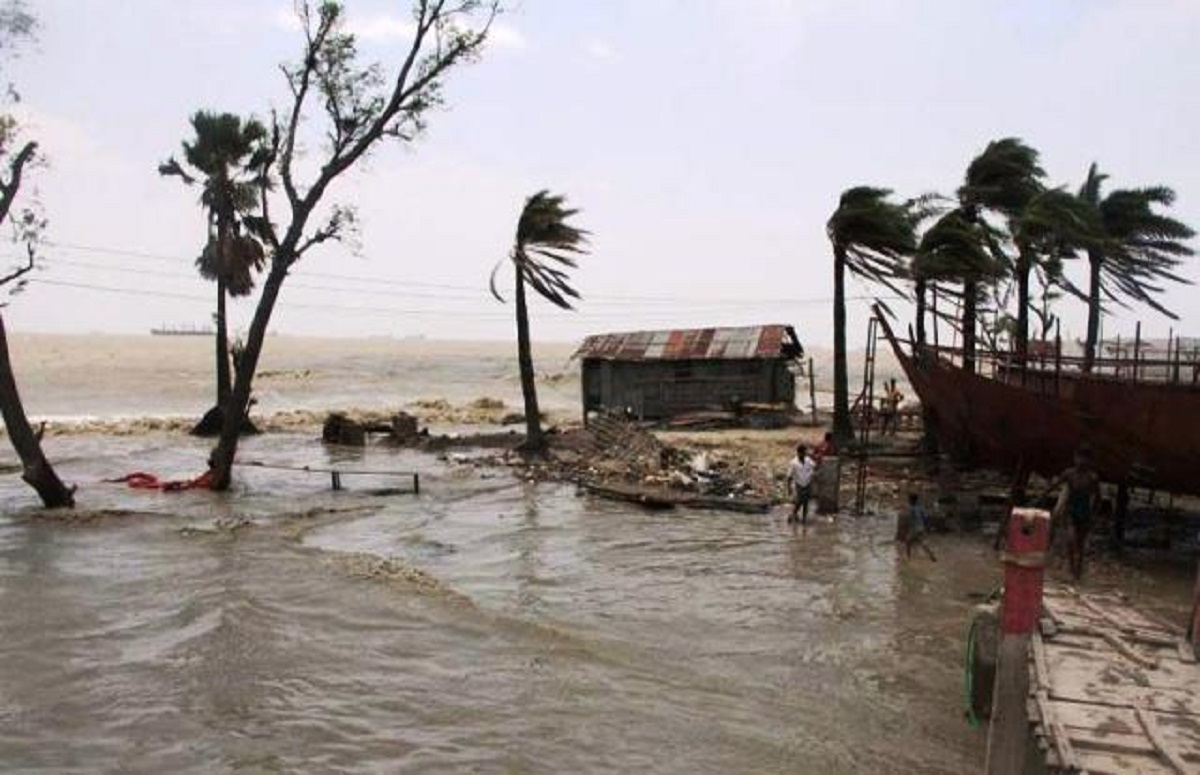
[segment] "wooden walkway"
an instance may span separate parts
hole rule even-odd
[[[1183,639],[1181,632],[1113,597],[1080,593],[1069,588],[1046,585],[1043,601],[1043,614],[1029,651],[1030,671],[1029,715],[1034,735],[1051,773],[1089,773],[1093,775],[1200,775],[1200,670],[1192,646]]]

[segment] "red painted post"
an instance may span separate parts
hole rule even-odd
[[[1029,691],[1028,655],[1030,637],[1037,625],[1041,610],[1044,584],[1044,568],[1049,547],[1050,513],[1044,510],[1013,508],[1006,526],[1006,546],[1001,558],[1004,565],[1004,592],[1000,617],[1001,639],[999,648],[985,771],[989,775],[1021,775],[1025,766],[1029,733],[1026,705]]]
[[[1001,634],[1031,634],[1040,615],[1044,582],[1044,567],[1049,544],[1050,513],[1044,510],[1015,508],[1011,512],[1006,531],[1005,551],[1001,558],[1005,568],[1004,591],[1001,614]]]

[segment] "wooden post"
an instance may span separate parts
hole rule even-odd
[[[413,471],[413,494],[420,494],[420,480],[419,473]]]
[[[1001,639],[999,647],[985,770],[986,775],[1020,775],[1024,772],[1029,738],[1029,724],[1026,705],[1029,691],[1028,655],[1031,637],[1041,612],[1045,561],[1049,546],[1050,513],[1044,510],[1013,508],[1006,527],[1006,548],[1002,555],[1004,566],[1004,592],[1000,617]]]
[[[1175,339],[1175,352],[1172,373],[1172,384],[1178,384],[1180,380],[1180,367],[1181,353],[1182,337]],[[1169,351],[1167,356],[1170,356]]]
[[[811,425],[815,427],[819,424],[815,394],[815,379],[814,360],[810,357],[808,363],[809,390],[810,396],[811,420]]]
[[[1055,342],[1056,346],[1055,355],[1055,395],[1061,395],[1061,388],[1060,384],[1061,380],[1062,358],[1062,345],[1060,323],[1056,318],[1055,325]]]
[[[1136,384],[1138,380],[1139,372],[1140,349],[1141,343],[1141,324],[1139,320],[1136,325],[1135,334],[1135,339],[1133,357],[1133,382]]]
[[[1172,349],[1174,344],[1174,336],[1173,327],[1169,328],[1167,347],[1166,349],[1167,371],[1167,375],[1164,381],[1170,381],[1170,365]]]
[[[334,491],[340,491],[342,487],[340,472],[334,469],[331,473],[331,486]]]

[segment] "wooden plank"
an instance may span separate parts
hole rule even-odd
[[[1048,695],[1045,690],[1038,690],[1035,695],[1040,718],[1043,731],[1054,748],[1057,758],[1059,767],[1065,769],[1078,769],[1077,760],[1066,729],[1055,716],[1050,704]]]
[[[1178,635],[1178,629],[1164,626],[1122,601],[1103,601],[1099,598],[1080,594],[1079,600],[1088,610],[1127,634],[1140,633],[1146,638],[1159,637],[1173,643]]]
[[[1169,765],[1163,764],[1157,756],[1150,754],[1136,754],[1123,752],[1091,750],[1093,751],[1080,751],[1078,755],[1080,767],[1078,771],[1059,770],[1060,775],[1135,775],[1177,775]]]
[[[1035,632],[1031,640],[1033,661],[1035,669],[1036,683],[1047,692],[1053,691],[1052,676],[1048,667],[1046,655],[1046,647],[1040,634]]]
[[[1080,753],[1089,750],[1095,750],[1116,753],[1134,754],[1148,756],[1157,756],[1157,750],[1151,741],[1142,733],[1135,734],[1097,733],[1094,729],[1066,727],[1076,751]]]
[[[1067,701],[1051,698],[1048,706],[1056,721],[1067,729],[1075,745],[1075,753],[1083,759],[1090,749],[1103,747],[1111,753],[1134,754],[1138,739],[1142,740],[1143,754],[1153,761],[1161,761],[1155,745],[1146,734],[1143,726],[1132,707],[1117,707]],[[1160,714],[1155,717],[1156,728],[1165,746],[1183,758],[1200,763],[1200,717],[1172,714]],[[1200,771],[1196,764],[1190,764],[1194,771]],[[1133,767],[1126,771],[1139,771]]]
[[[1053,737],[1061,768],[1070,771],[1076,771],[1080,769],[1079,761],[1066,730],[1058,721],[1052,723]]]
[[[1117,651],[1130,660],[1145,668],[1153,670],[1158,668],[1159,664],[1157,659],[1152,657],[1148,657],[1134,649],[1126,643],[1117,635],[1110,632],[1101,632],[1101,637],[1107,642]]]
[[[1001,635],[993,695],[993,704],[986,751],[985,775],[1020,775],[1023,771],[1028,740],[1028,722],[1025,703],[1029,693],[1029,634],[1006,633]]]
[[[1189,766],[1173,748],[1169,746],[1153,717],[1141,704],[1135,707],[1135,715],[1147,736],[1154,745],[1158,752],[1176,771],[1180,775],[1195,775],[1200,769]]]

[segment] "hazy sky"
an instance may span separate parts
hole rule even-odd
[[[534,337],[569,340],[596,330],[792,322],[806,343],[828,347],[831,336],[832,259],[823,227],[842,189],[865,182],[894,188],[901,196],[956,189],[968,161],[993,138],[1018,135],[1040,150],[1051,181],[1075,188],[1094,159],[1119,187],[1165,182],[1179,193],[1175,216],[1200,227],[1200,55],[1200,2],[1045,0],[862,2],[843,0],[522,0],[504,16],[482,61],[450,75],[446,109],[432,116],[427,135],[411,147],[386,146],[332,190],[332,200],[358,206],[362,221],[360,252],[322,247],[303,260],[286,286],[273,325],[283,333],[507,339],[513,330],[512,308],[495,302],[485,290],[490,269],[507,251],[523,197],[542,187],[567,194],[594,241],[574,278],[585,298],[576,313],[536,307]],[[191,267],[205,234],[195,192],[156,174],[157,163],[176,151],[196,108],[265,115],[286,102],[278,66],[301,50],[287,0],[33,0],[42,25],[39,41],[6,67],[25,95],[24,116],[50,162],[34,176],[52,226],[45,270],[5,314],[18,330],[143,332],[157,324],[204,324],[210,318],[213,290]],[[392,66],[400,59],[409,4],[403,0],[346,0],[364,55]],[[1175,328],[1200,335],[1194,287],[1172,289],[1167,300],[1184,318]],[[1149,332],[1164,336],[1171,322],[1145,309],[1105,324],[1113,334],[1141,318]],[[1064,334],[1082,335],[1082,304],[1063,301]],[[851,304],[852,346],[863,339],[865,301]],[[234,325],[245,326],[253,305],[236,303]],[[1199,261],[1184,273],[1200,280]]]

